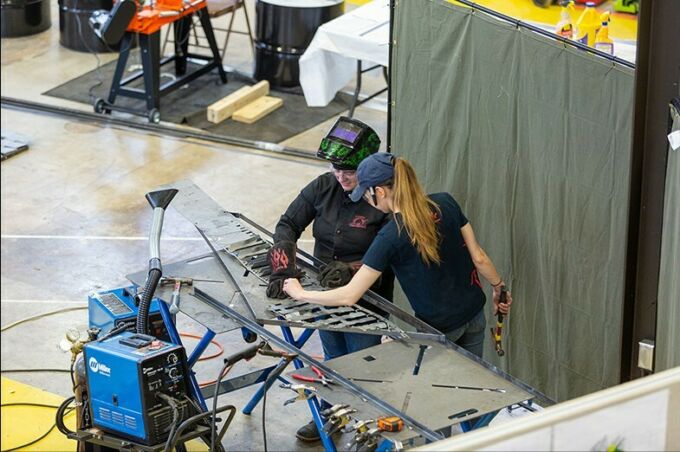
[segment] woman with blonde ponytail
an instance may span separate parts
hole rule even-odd
[[[501,288],[505,286],[493,263],[478,243],[471,226],[455,199],[448,193],[425,194],[412,167],[407,161],[385,153],[376,153],[362,161],[357,170],[358,185],[351,194],[352,201],[357,202],[363,199],[380,211],[391,214],[392,220],[381,229],[363,258],[361,267],[347,285],[324,292],[304,290],[297,279],[286,279],[283,289],[288,295],[297,300],[331,306],[351,305],[357,302],[385,270],[391,267],[417,316],[443,333],[452,341],[481,357],[486,322],[483,309],[485,298],[479,274],[493,286],[494,312],[509,313],[512,297],[508,291],[506,303],[499,304]]]

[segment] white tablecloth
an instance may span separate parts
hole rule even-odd
[[[389,59],[389,0],[376,0],[349,12],[319,27],[312,41],[299,61],[300,69],[300,83],[307,103],[309,107],[326,106],[335,97],[336,93],[350,81],[355,74],[358,60],[387,67]]]

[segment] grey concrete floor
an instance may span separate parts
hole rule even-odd
[[[126,274],[146,269],[148,257],[148,234],[152,212],[143,195],[159,185],[182,179],[191,179],[225,208],[243,213],[271,230],[281,213],[307,182],[327,168],[322,162],[276,156],[270,153],[168,137],[122,128],[3,108],[1,112],[1,127],[30,139],[30,149],[1,163],[1,311],[3,328],[21,319],[67,308],[85,307],[88,292],[126,286]],[[79,53],[60,46],[57,3],[53,2],[52,29],[34,36],[1,40],[1,95],[91,112],[91,106],[41,95],[48,90],[114,59],[116,55]],[[55,314],[16,326],[2,333],[1,366],[4,372],[13,369],[69,369],[70,355],[59,348],[70,328],[87,329],[87,311],[83,309]],[[295,439],[294,431],[311,418],[304,402],[283,408],[283,403],[293,393],[276,388],[269,393],[266,420],[269,450],[323,450],[319,443],[310,446]],[[207,252],[191,224],[170,208],[165,218],[161,251],[165,263]],[[223,442],[227,450],[263,450],[261,404],[249,417],[239,411]],[[67,373],[3,373],[3,375],[65,397],[72,394]],[[224,64],[242,72],[252,72],[252,58],[245,36],[232,36]],[[379,99],[357,109],[355,116],[376,128],[384,141],[386,129],[385,99]],[[313,151],[335,118],[330,119],[282,144]],[[214,380],[222,362],[219,358],[197,364],[198,381]],[[228,355],[245,346],[238,331],[216,336]],[[222,396],[220,403],[230,403],[241,409],[255,390],[251,388]],[[234,367],[234,375],[273,363],[270,359],[260,357]],[[180,332],[201,333],[204,328],[181,313],[178,319]],[[315,334],[304,350],[314,355],[322,355],[319,340]],[[368,92],[382,87],[381,77],[367,77],[363,82]],[[308,230],[300,242],[301,247],[311,251],[312,240]],[[235,26],[243,28],[243,15],[238,13]],[[341,450],[347,439],[339,438],[336,443]],[[191,349],[197,341],[187,338],[187,347]],[[247,2],[254,20],[253,2]]]

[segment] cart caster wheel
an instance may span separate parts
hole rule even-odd
[[[155,109],[150,110],[148,114],[148,118],[149,122],[156,124],[160,123],[161,118],[160,116],[160,112],[158,109],[154,108]]]
[[[97,98],[94,104],[94,109],[95,113],[104,113],[105,111],[105,103],[104,99],[100,98]]]

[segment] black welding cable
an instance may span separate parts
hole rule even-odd
[[[68,406],[75,401],[75,396],[71,396],[63,401],[59,406],[56,413],[55,418],[55,424],[59,431],[66,436],[75,433],[66,427],[63,422],[63,416],[65,415],[65,411]]]
[[[213,401],[211,427],[211,436],[210,449],[211,451],[215,450],[216,423],[217,411],[217,402],[219,395],[219,387],[223,378],[231,369],[233,365],[229,359],[225,359],[225,363],[221,369],[216,380],[215,388],[213,396]]]
[[[267,441],[266,424],[265,422],[266,418],[266,409],[267,395],[269,387],[271,380],[277,378],[277,373],[274,369],[268,376],[265,381],[263,386],[264,390],[262,408],[262,428],[263,440],[264,452],[268,451]]]
[[[8,449],[4,449],[0,452],[10,452],[24,448],[35,444],[43,439],[49,435],[57,426],[56,422],[50,427],[51,428],[39,437],[27,443]],[[53,405],[42,404],[34,403],[9,403],[0,405],[0,407],[23,406],[31,406],[47,408],[59,408],[59,406]],[[71,408],[65,412],[65,415],[73,411],[76,408]]]
[[[75,364],[76,360],[72,360],[71,364],[70,365],[70,377],[72,384],[72,389],[75,394],[77,387],[75,379],[75,373],[74,375],[75,369]]]
[[[172,409],[173,413],[172,425],[166,441],[165,448],[166,451],[170,451],[170,445],[176,429],[178,426],[181,418],[177,401],[172,397],[162,393],[156,393],[156,397],[160,398]]]
[[[102,342],[107,339],[120,333],[128,329],[134,328],[135,324],[131,322],[123,322],[118,326],[110,331],[106,334],[100,338],[97,339],[97,342]]]

